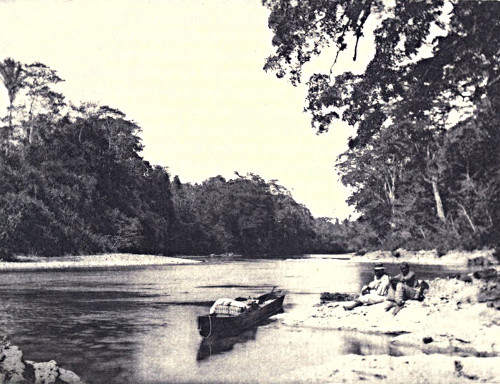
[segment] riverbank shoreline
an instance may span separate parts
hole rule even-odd
[[[88,269],[111,268],[140,267],[166,265],[193,264],[199,263],[209,260],[218,260],[223,259],[227,261],[243,259],[241,255],[231,254],[191,256],[193,255],[169,256],[164,256],[121,253],[108,253],[110,254],[44,257],[36,256],[17,256],[11,261],[0,261],[0,271],[21,271],[54,270]],[[357,263],[385,263],[394,264],[404,262],[423,265],[441,265],[447,267],[478,267],[491,266],[498,269],[498,263],[493,249],[469,251],[452,251],[440,256],[436,250],[409,251],[402,249],[394,251],[377,251],[361,254],[351,253],[334,255],[326,254],[311,254],[301,256],[304,258],[338,260]],[[260,258],[256,258],[253,260],[261,260]],[[267,257],[262,260],[269,260]]]
[[[97,269],[102,268],[133,267],[140,267],[169,265],[192,264],[200,263],[203,261],[185,258],[148,255],[116,253],[112,254],[73,256],[48,257],[28,256],[18,256],[15,261],[0,261],[0,271],[26,271],[49,270]]]
[[[352,355],[336,358],[329,364],[294,372],[295,377],[307,377],[307,382],[341,382],[352,383],[366,380],[381,383],[460,383],[474,381],[491,383],[500,381],[500,303],[498,274],[486,279],[467,275],[468,279],[448,278],[438,278],[429,282],[430,286],[423,301],[407,301],[402,309],[395,315],[385,310],[385,303],[358,307],[350,311],[344,310],[344,305],[352,302],[330,301],[318,302],[307,312],[280,315],[282,323],[287,326],[350,331],[368,334],[390,335],[392,346],[404,356],[375,355],[359,356]]]
[[[430,250],[410,251],[403,249],[398,249],[394,251],[375,251],[362,254],[353,254],[350,258],[351,261],[362,263],[371,263],[375,262],[390,263],[408,262],[413,264],[430,265],[457,266],[479,267],[499,265],[496,256],[496,249],[475,250],[471,251],[453,250],[441,255],[437,250]]]

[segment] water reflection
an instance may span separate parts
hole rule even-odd
[[[8,335],[17,344],[21,346],[26,357],[36,361],[56,360],[64,367],[78,372],[81,377],[90,382],[115,383],[122,382],[130,375],[130,369],[124,368],[125,364],[116,363],[117,356],[125,355],[136,348],[136,341],[139,335],[165,323],[165,316],[155,316],[156,312],[151,312],[148,302],[143,299],[157,299],[158,295],[150,295],[140,292],[83,290],[75,291],[43,288],[38,290],[28,289],[15,291],[0,288],[0,306],[2,310],[0,317],[0,333]],[[99,380],[93,377],[94,370],[99,372]],[[163,313],[169,308],[165,307]]]
[[[259,382],[277,382],[281,376],[301,365],[327,364],[333,356],[345,353],[372,354],[396,354],[388,338],[373,336],[364,337],[331,331],[286,327],[277,321],[228,339],[202,341],[196,326],[196,317],[207,313],[207,307],[218,297],[258,296],[276,285],[288,291],[284,307],[291,315],[300,317],[318,303],[320,292],[357,292],[364,283],[372,278],[372,267],[368,264],[357,265],[340,260],[316,259],[270,260],[155,267],[138,269],[86,271],[1,273],[0,285],[0,330],[22,349],[27,359],[38,361],[57,360],[61,365],[78,373],[86,382],[100,384],[187,382],[193,383],[228,382],[252,383]],[[415,272],[424,279],[445,274],[440,267],[414,267]],[[398,273],[399,265],[386,265],[389,273]]]
[[[248,342],[248,341],[256,339],[257,331],[257,327],[243,331],[240,335],[234,336],[224,337],[216,336],[212,336],[205,338],[203,338],[197,351],[196,360],[199,361],[205,360],[214,355],[221,354],[221,353],[231,351],[235,345],[235,344]]]
[[[366,356],[369,355],[380,355],[401,356],[409,353],[395,346],[390,341],[392,336],[384,335],[370,335],[354,332],[341,332],[343,342],[340,348],[340,354],[353,354]]]

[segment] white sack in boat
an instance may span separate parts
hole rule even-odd
[[[233,299],[227,298],[221,298],[217,299],[210,309],[210,314],[238,315],[239,314],[246,311],[249,307],[247,302],[243,301],[238,301]]]

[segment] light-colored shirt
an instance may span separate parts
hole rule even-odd
[[[368,284],[368,288],[369,288],[371,293],[375,293],[381,296],[383,296],[387,295],[390,282],[389,275],[385,274],[378,278],[374,275],[374,280],[372,281]]]

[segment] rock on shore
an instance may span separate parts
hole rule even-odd
[[[3,337],[0,341],[0,384],[85,384],[76,374],[72,372],[59,367],[55,361],[43,362],[36,362],[24,360],[22,351],[16,346],[12,345]]]

